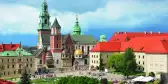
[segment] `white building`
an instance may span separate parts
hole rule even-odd
[[[106,64],[107,60],[112,54],[117,52],[119,53],[123,53],[126,49],[127,48],[131,47],[134,51],[134,53],[136,57],[136,61],[138,65],[140,65],[141,66],[137,68],[137,70],[147,72],[147,74],[150,72],[158,73],[163,72],[168,73],[168,33],[137,33],[133,32],[127,33],[129,32],[122,33],[124,32],[118,32],[120,33],[115,33],[113,37],[107,42],[100,42],[96,44],[94,48],[90,51],[90,67],[94,68],[97,66],[99,66],[99,57],[101,56],[103,60],[103,63]]]

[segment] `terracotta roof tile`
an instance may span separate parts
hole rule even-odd
[[[138,37],[131,38],[129,41],[124,41],[123,38],[125,38],[125,35],[120,35],[118,38],[120,37],[120,40],[118,41],[113,40],[106,42],[100,42],[96,44],[94,48],[91,49],[91,52],[115,52],[120,51],[118,52],[123,52],[127,49],[125,48],[131,48],[136,52],[152,53],[168,53],[168,34],[163,34],[163,36],[159,34],[160,35],[154,34],[154,36],[142,36],[141,37],[142,33],[131,33],[129,34],[134,34],[136,36],[140,36]],[[112,37],[112,38],[113,39],[115,36]],[[129,38],[131,35],[129,36],[128,34]]]

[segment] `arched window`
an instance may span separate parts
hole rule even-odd
[[[59,64],[59,60],[57,59],[56,63]]]
[[[45,19],[45,24],[47,24],[47,19]]]

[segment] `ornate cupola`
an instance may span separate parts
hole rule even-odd
[[[73,29],[72,35],[81,35],[81,29],[79,25],[78,18],[77,14],[76,16],[76,21],[75,25]]]

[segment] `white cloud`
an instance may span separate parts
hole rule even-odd
[[[81,14],[77,14],[79,15],[79,20],[81,27],[83,31],[87,31],[89,27],[90,28],[95,28],[100,27],[104,28],[109,27],[113,28],[116,27],[135,27],[140,25],[144,23],[151,23],[158,24],[163,22],[164,21],[159,21],[159,18],[163,16],[167,16],[168,15],[168,11],[167,6],[168,2],[166,1],[155,2],[149,1],[141,2],[133,0],[127,1],[119,1],[109,0],[107,4],[106,4],[104,8],[98,8],[97,10],[93,11],[89,11],[85,13]],[[5,34],[8,33],[32,33],[37,34],[38,20],[39,12],[40,11],[35,8],[29,6],[21,5],[3,4],[5,5],[0,5],[0,11],[2,11],[2,13],[0,13],[0,31]],[[60,12],[52,8],[50,12],[51,16],[51,21],[52,23],[54,19],[56,16],[62,28],[62,32],[64,33],[68,33],[72,31],[73,27],[75,24],[75,19],[76,13],[70,12]]]

